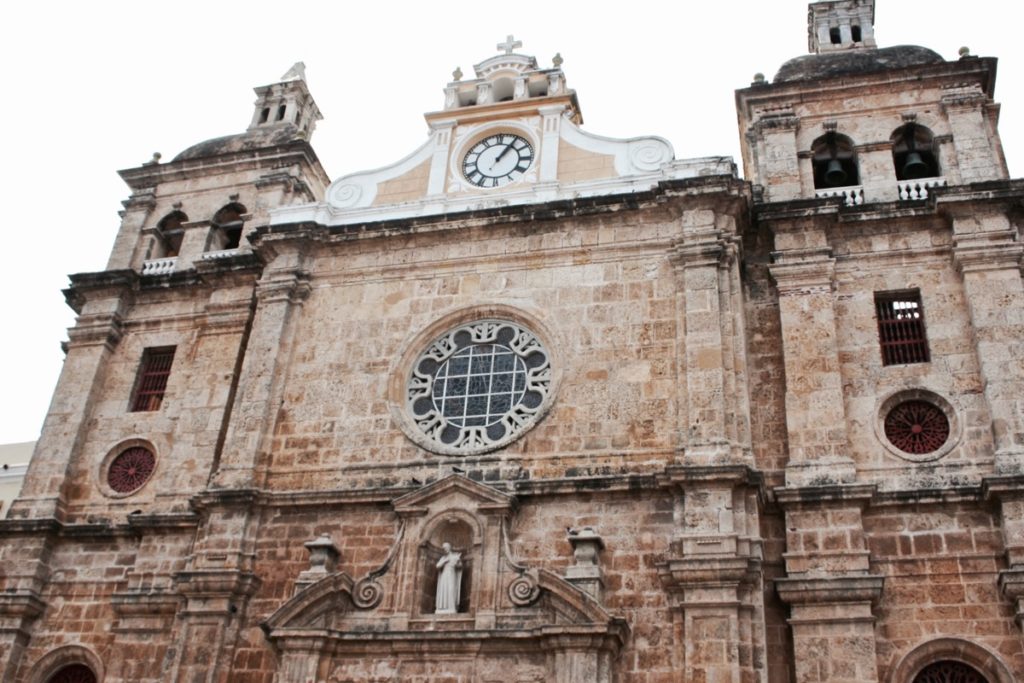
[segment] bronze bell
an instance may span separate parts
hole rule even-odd
[[[826,184],[831,187],[837,187],[845,185],[847,180],[847,174],[843,168],[841,162],[837,159],[831,159],[828,163],[824,176]]]
[[[916,151],[910,151],[907,156],[902,170],[903,178],[911,180],[925,178],[930,174],[930,170],[928,166],[923,160],[920,154]]]

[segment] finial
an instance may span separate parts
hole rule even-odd
[[[230,194],[229,197],[229,201],[232,202],[237,202],[240,196],[238,193],[234,193],[236,194]]]
[[[162,156],[159,152],[154,152],[150,161],[144,163],[143,165],[152,165],[159,164],[160,160]]]
[[[753,84],[758,85],[766,83],[766,78],[764,74],[760,72],[756,72],[753,77]]]
[[[964,46],[959,49],[958,53],[961,58],[966,58],[970,56],[970,47]]]
[[[455,70],[452,73],[453,80],[457,82],[460,81],[463,75],[461,68],[457,66]]]
[[[172,204],[172,208],[177,211],[177,210],[181,210],[183,204],[181,201],[177,201]]]
[[[305,66],[304,62],[300,61],[294,64],[281,78],[281,82],[297,80],[305,81]]]
[[[496,47],[500,50],[504,51],[505,54],[512,54],[514,49],[522,46],[522,41],[518,41],[514,39],[513,34],[509,34],[504,43],[499,43]]]
[[[552,59],[553,66],[556,68],[560,68],[560,67],[564,61],[559,51]]]

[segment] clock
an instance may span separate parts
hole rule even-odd
[[[487,137],[474,144],[463,159],[463,174],[470,183],[482,188],[494,188],[506,185],[520,178],[533,165],[534,151],[532,145],[523,137],[509,133],[499,133]]]

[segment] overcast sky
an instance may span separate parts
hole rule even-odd
[[[495,45],[511,32],[525,43],[517,52],[535,55],[543,68],[560,51],[569,86],[578,92],[587,131],[608,136],[661,135],[673,144],[677,158],[739,154],[733,91],[749,84],[755,71],[771,77],[785,60],[806,53],[807,2],[800,0],[733,0],[729,2],[433,2],[185,2],[19,2],[8,5],[0,22],[0,51],[7,74],[0,123],[7,134],[0,171],[5,210],[1,318],[8,329],[0,356],[0,444],[37,438],[63,358],[59,347],[74,319],[60,292],[70,273],[103,269],[119,223],[117,212],[129,191],[114,171],[139,165],[159,150],[167,160],[198,140],[244,131],[252,115],[253,87],[274,82],[296,61],[306,61],[308,85],[324,114],[312,141],[330,177],[393,163],[424,142],[427,130],[421,114],[442,108],[444,86],[457,65],[471,78],[473,65],[496,53]],[[996,99],[1003,104],[1000,129],[1013,176],[1024,170],[1024,59],[1018,17],[1008,15],[1006,0],[938,1],[879,0],[875,32],[880,45],[921,44],[952,60],[964,44],[976,55],[1000,57]]]

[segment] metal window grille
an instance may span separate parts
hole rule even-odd
[[[123,494],[131,493],[140,488],[148,481],[155,468],[155,455],[146,447],[136,446],[128,449],[119,454],[109,465],[107,476],[108,485],[113,491]]]
[[[914,679],[914,683],[988,683],[987,679],[972,667],[957,661],[942,661],[930,665],[921,670]]]
[[[87,666],[80,664],[72,664],[61,669],[48,679],[47,683],[96,683],[96,678],[93,672]]]
[[[883,365],[922,363],[930,361],[923,310],[919,292],[892,293],[876,294],[875,301],[879,336]]]
[[[162,402],[175,352],[174,346],[168,348],[146,349],[144,352],[131,405],[131,411],[151,411],[158,410]]]
[[[893,408],[885,418],[884,425],[885,434],[891,443],[903,452],[918,455],[932,453],[943,447],[949,439],[950,429],[948,418],[940,408],[926,401],[912,400],[901,403]]]

